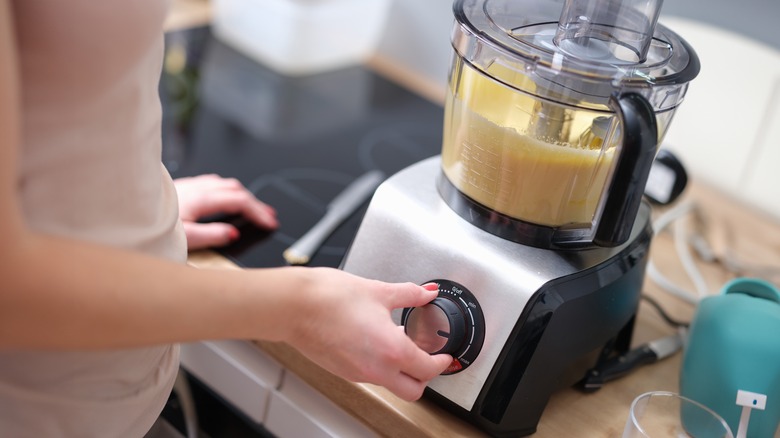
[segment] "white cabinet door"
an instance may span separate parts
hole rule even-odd
[[[181,349],[181,364],[183,368],[257,423],[264,423],[265,416],[271,391],[280,385],[283,372],[282,367],[269,356],[252,343],[245,341],[212,341],[182,344]]]
[[[279,438],[351,438],[378,437],[375,433],[362,423],[342,410],[332,402],[292,373],[288,371],[284,375],[281,388],[271,394],[265,427]]]

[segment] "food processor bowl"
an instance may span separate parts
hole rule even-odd
[[[660,0],[566,0],[456,0],[454,6],[455,22],[451,37],[453,53],[445,111],[440,191],[447,204],[465,219],[492,233],[516,242],[547,248],[577,248],[590,245],[615,246],[624,243],[633,224],[652,160],[690,81],[699,73],[699,62],[694,51],[683,39],[657,22]]]

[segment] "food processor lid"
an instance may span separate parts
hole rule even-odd
[[[581,84],[597,96],[605,97],[616,89],[684,84],[695,78],[699,71],[699,59],[689,44],[672,31],[657,22],[662,0],[530,0],[456,0],[453,7],[457,25],[452,37],[454,47],[459,54],[486,72],[493,63],[499,62],[502,68],[490,68],[490,75],[510,85],[517,85],[518,72],[524,76],[533,73],[549,78],[557,77],[554,82],[576,87]]]

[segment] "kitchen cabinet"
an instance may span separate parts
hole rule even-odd
[[[284,376],[283,381],[279,389],[271,394],[265,427],[279,438],[294,438],[298,437],[319,438],[340,438],[357,437],[366,438],[379,437],[376,433],[345,412],[330,400],[292,373],[288,372]]]
[[[356,419],[346,413],[333,402],[292,373],[284,369],[280,364],[257,345],[248,341],[229,340],[225,341],[208,341],[183,344],[181,348],[181,367],[253,421],[280,438],[290,437],[325,438],[352,437],[376,437],[376,433]]]
[[[271,393],[280,386],[283,375],[283,368],[273,359],[249,341],[228,340],[230,341],[212,341],[183,344],[181,348],[181,366],[187,371],[258,424],[264,423]]]

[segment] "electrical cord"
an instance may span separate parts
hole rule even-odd
[[[697,267],[694,254],[706,263],[717,263],[729,273],[737,277],[748,276],[770,279],[775,278],[780,278],[780,267],[745,262],[738,258],[734,249],[732,228],[726,223],[726,246],[720,255],[714,250],[702,231],[705,221],[700,207],[692,201],[686,201],[678,204],[658,217],[653,223],[653,228],[656,235],[668,230],[672,234],[675,251],[686,274],[692,281],[695,291],[688,290],[668,279],[657,267],[651,258],[648,262],[647,275],[653,281],[663,290],[693,305],[697,305],[700,299],[711,294],[701,271]],[[686,221],[681,220],[692,215],[696,225],[691,231],[688,227]]]
[[[667,278],[657,267],[650,257],[647,268],[647,274],[650,279],[667,292],[691,304],[696,305],[700,298],[700,289],[695,293],[681,287]],[[692,212],[696,206],[692,201],[686,201],[678,204],[657,218],[652,224],[655,235],[660,234],[676,221]],[[691,257],[690,252],[683,249],[684,245],[684,238],[682,234],[685,230],[681,228],[676,228],[672,231],[675,236],[675,248],[682,261],[684,268],[689,276],[693,275],[698,279],[694,282],[704,282]],[[701,285],[697,285],[697,289],[703,288]]]
[[[617,357],[602,361],[589,371],[580,383],[579,388],[587,392],[595,391],[602,387],[606,382],[632,371],[634,367],[660,359],[650,347],[648,343],[621,354]],[[696,278],[697,293],[693,293],[680,287],[668,279],[658,270],[651,258],[648,260],[647,275],[664,290],[694,305],[698,304],[702,291],[706,291],[706,285],[702,276],[698,271],[690,251],[686,246],[683,237],[686,230],[676,225],[673,230],[675,237],[675,249],[684,261],[685,268],[688,275]],[[652,224],[655,235],[662,232],[680,218],[690,214],[696,207],[691,201],[678,204],[657,218]],[[677,330],[676,335],[683,346],[687,341],[687,334],[689,323],[678,320],[670,316],[658,301],[644,293],[639,296],[653,307],[665,322]],[[666,343],[664,338],[653,341]]]
[[[690,323],[686,322],[680,321],[671,317],[663,308],[658,301],[651,297],[643,293],[640,298],[644,300],[652,306],[666,323],[676,328],[688,328]]]
[[[173,387],[173,391],[177,396],[180,404],[185,425],[186,435],[187,438],[198,438],[199,434],[199,424],[195,401],[191,392],[188,380],[187,381],[186,371],[180,368]]]
[[[693,283],[697,294],[697,301],[709,295],[709,288],[691,253],[689,243],[687,238],[689,234],[686,221],[682,220],[684,216],[674,221],[673,236],[674,234],[674,245],[682,266],[686,273]],[[697,204],[693,204],[688,213],[693,214],[697,213]]]
[[[748,276],[764,278],[780,278],[780,266],[772,265],[765,265],[745,262],[738,259],[735,251],[731,249],[734,245],[734,240],[733,229],[730,224],[726,224],[725,233],[727,249],[722,256],[718,256],[710,245],[708,240],[699,233],[694,233],[691,237],[691,246],[703,260],[720,264],[725,269],[737,276]]]
[[[718,263],[731,274],[742,275],[747,269],[768,274],[780,274],[780,268],[755,265],[750,266],[737,260],[734,254],[730,232],[726,250],[720,255],[713,249],[704,232],[705,221],[700,206],[689,199],[679,203],[657,217],[652,224],[653,230],[656,235],[669,231],[672,236],[674,248],[682,268],[694,287],[693,292],[672,281],[661,272],[650,257],[647,264],[647,277],[664,291],[689,303],[696,307],[702,299],[711,294],[705,278],[698,266],[694,255],[706,263]],[[677,333],[671,337],[661,338],[627,352],[617,358],[621,372],[629,372],[632,368],[642,363],[636,358],[645,358],[646,351],[655,352],[649,345],[668,345],[666,340],[676,337],[684,349],[687,342],[690,323],[676,319],[669,315],[659,302],[645,293],[641,293],[640,299],[644,300],[659,314],[663,321],[676,329]],[[616,376],[615,358],[592,369],[582,382],[582,386],[585,390],[594,391]],[[652,356],[657,360],[669,354],[668,350],[664,356]],[[691,222],[692,218],[694,227],[690,227]]]

